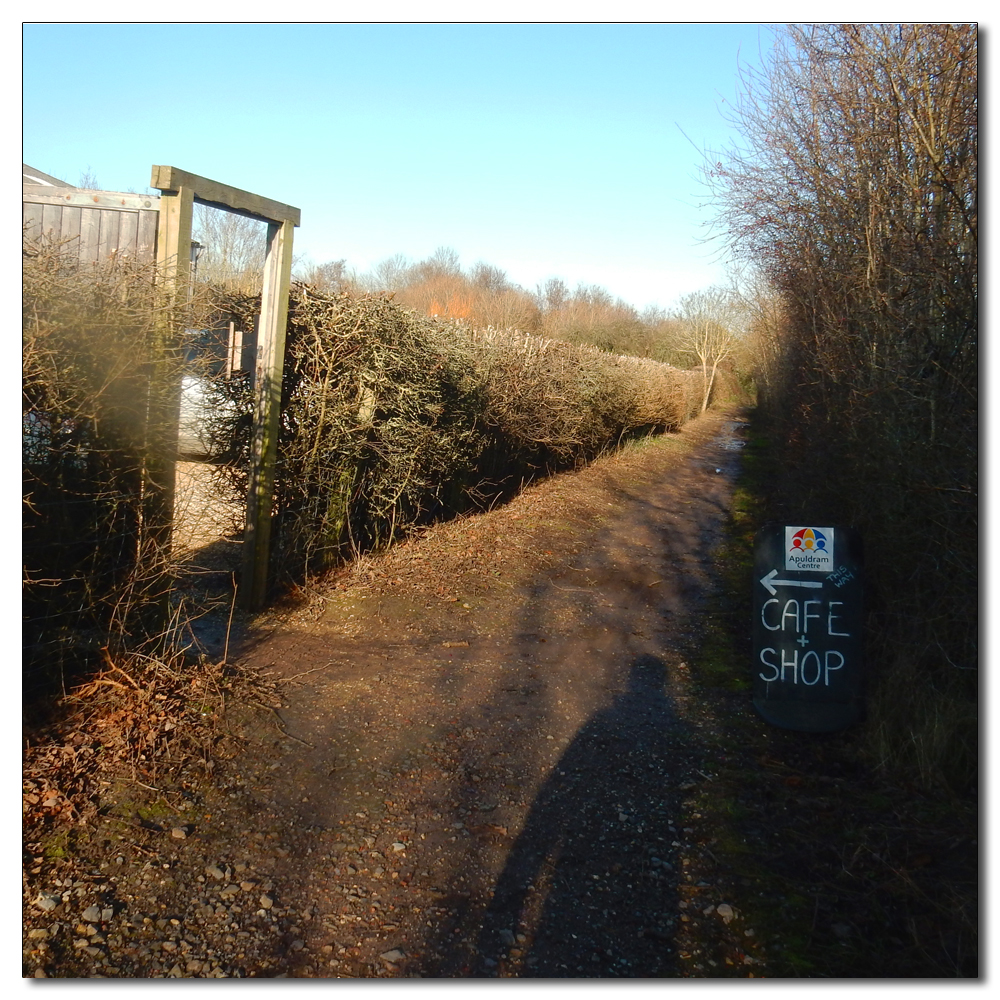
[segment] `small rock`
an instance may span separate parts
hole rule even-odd
[[[188,832],[186,828],[182,826],[176,826],[171,829],[171,835],[173,838],[182,840],[187,838]]]
[[[35,901],[35,905],[44,911],[50,911],[56,908],[61,903],[61,896],[50,892],[40,892]]]
[[[244,891],[250,891],[257,887],[259,883],[255,881],[248,880],[240,882],[240,888]]]
[[[735,914],[733,909],[728,903],[723,903],[716,906],[716,911],[727,925],[732,920]]]
[[[301,951],[304,947],[304,941],[300,939],[292,940],[290,947],[292,951]]]
[[[396,841],[391,844],[393,851],[398,852],[404,851],[406,846],[404,843]]]
[[[34,978],[47,978],[47,974],[45,972],[43,968],[40,967],[35,970],[34,974]]]
[[[405,957],[405,953],[399,949],[392,949],[379,955],[379,958],[383,961],[390,964],[397,963]]]
[[[226,898],[239,894],[240,888],[237,884],[227,884],[220,892],[220,896]]]
[[[28,938],[32,940],[44,940],[48,938],[49,934],[48,930],[40,928],[30,929],[28,933]]]
[[[216,865],[206,866],[205,872],[211,877],[218,880],[222,880],[225,876],[225,872]]]
[[[274,900],[271,896],[264,894],[260,896],[259,901],[262,908],[266,910],[271,908],[273,906]]]
[[[504,928],[499,931],[499,937],[502,944],[509,947],[515,943],[515,937],[511,929]]]
[[[113,907],[104,907],[101,911],[101,919],[104,923],[112,920],[114,916],[114,911]]]
[[[89,922],[100,921],[102,911],[100,907],[96,905],[91,905],[84,910],[82,914],[82,919]]]

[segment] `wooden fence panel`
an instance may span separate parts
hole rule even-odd
[[[160,200],[159,196],[59,188],[39,185],[24,185],[22,190],[23,212],[22,217],[28,237],[35,240],[45,237],[58,241],[76,238],[80,261],[92,263],[115,254],[125,254],[140,262],[149,262],[155,259]]]
[[[100,223],[97,253],[99,258],[107,257],[126,248],[121,246],[119,242],[121,213],[117,211],[102,209],[100,213]]]
[[[92,263],[97,261],[99,255],[98,251],[100,235],[100,211],[87,208],[82,214],[79,244],[79,255],[82,263]]]
[[[61,239],[61,229],[62,209],[60,206],[44,205],[42,212],[41,226],[44,233],[58,233]]]
[[[122,212],[117,213],[119,221],[119,230],[117,244],[120,250],[135,256],[136,251],[138,223],[138,213],[132,212]]]
[[[82,220],[84,209],[74,206],[62,207],[61,230],[61,238],[66,239],[79,238],[81,230]]]

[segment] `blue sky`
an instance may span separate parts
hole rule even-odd
[[[718,245],[701,245],[710,215],[698,177],[699,148],[719,146],[732,136],[721,113],[736,93],[738,62],[758,61],[758,47],[769,45],[769,30],[754,24],[487,25],[317,24],[27,24],[24,29],[24,161],[75,184],[88,167],[106,190],[146,190],[152,164],[170,164],[301,208],[295,250],[318,262],[343,258],[359,272],[396,253],[420,260],[441,245],[455,247],[465,268],[481,259],[505,269],[512,280],[530,289],[548,277],[600,285],[637,306],[671,306],[678,296],[726,279]]]

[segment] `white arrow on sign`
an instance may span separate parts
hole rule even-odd
[[[820,581],[814,581],[775,579],[778,573],[778,569],[773,569],[764,577],[760,581],[773,597],[776,593],[776,586],[788,586],[815,589],[821,589],[824,584]]]

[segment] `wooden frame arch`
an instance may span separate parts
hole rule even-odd
[[[267,223],[267,246],[264,267],[260,322],[255,367],[255,400],[253,450],[248,490],[240,604],[248,610],[258,610],[266,598],[276,457],[294,228],[300,225],[301,210],[170,166],[153,165],[151,186],[161,191],[157,252],[158,274],[168,299],[173,303],[188,288],[194,203],[204,204]]]

